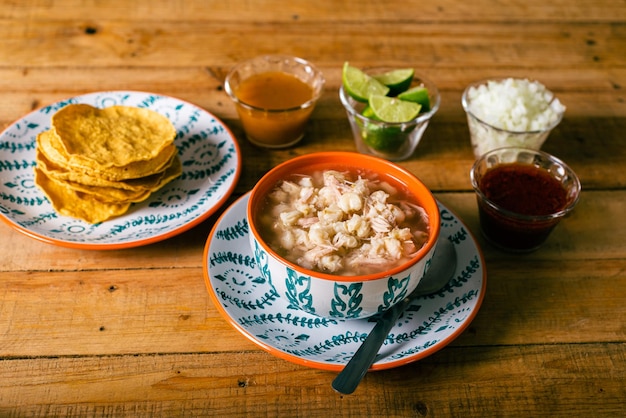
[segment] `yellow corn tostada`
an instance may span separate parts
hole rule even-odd
[[[67,154],[72,165],[73,159],[89,164],[93,163],[101,167],[124,167],[136,162],[152,160],[168,146],[172,144],[176,134],[175,128],[167,118],[157,112],[147,109],[125,106],[113,106],[101,109],[85,104],[73,104],[65,107],[54,114],[52,118],[53,129]]]
[[[142,178],[162,171],[172,164],[174,156],[177,154],[177,149],[173,143],[163,149],[156,157],[151,160],[145,160],[133,162],[125,166],[112,166],[106,167],[78,158],[71,159],[66,153],[54,131],[50,130],[38,134],[37,143],[38,148],[47,159],[59,166],[74,172],[81,173],[95,177],[99,177],[113,181],[118,181],[131,179]]]
[[[39,134],[37,140],[35,183],[46,195],[57,212],[64,215],[78,218],[90,223],[99,223],[126,212],[132,204],[145,200],[155,191],[182,174],[182,167],[174,141],[176,134],[175,128],[166,117],[152,110],[125,106],[114,106],[102,109],[83,104],[71,104],[58,111],[52,118],[52,128]]]

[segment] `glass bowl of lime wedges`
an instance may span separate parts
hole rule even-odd
[[[430,120],[437,111],[440,104],[440,96],[437,88],[433,83],[415,72],[413,68],[371,68],[362,70],[345,62],[342,72],[342,85],[339,92],[341,102],[346,110],[353,134],[357,150],[362,153],[373,155],[393,161],[404,160],[412,156],[426,129]]]

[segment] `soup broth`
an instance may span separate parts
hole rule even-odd
[[[254,75],[242,81],[236,91],[236,96],[245,103],[263,109],[278,110],[298,107],[305,103],[313,98],[313,88],[295,76],[290,74],[277,71],[268,72]]]
[[[270,147],[281,147],[293,144],[301,139],[304,133],[307,122],[313,110],[313,106],[300,107],[314,98],[314,88],[293,75],[276,71],[272,71],[254,75],[242,81],[234,93],[245,105],[238,104],[237,110],[249,140],[258,145]]]
[[[268,194],[262,208],[256,216],[260,233],[271,248],[282,257],[304,268],[331,274],[350,276],[372,274],[391,269],[410,260],[429,239],[428,214],[403,186],[390,178],[382,178],[366,170],[352,171],[321,170],[294,175],[278,183]]]

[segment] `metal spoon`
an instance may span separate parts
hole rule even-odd
[[[332,382],[333,389],[342,394],[352,394],[374,361],[379,350],[391,329],[396,324],[401,313],[405,311],[415,298],[433,293],[443,288],[450,279],[456,268],[456,252],[453,244],[443,236],[438,244],[429,269],[416,288],[404,299],[383,313],[378,319],[376,324],[365,340],[348,363]]]

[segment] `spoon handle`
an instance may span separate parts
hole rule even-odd
[[[368,370],[374,362],[380,348],[384,342],[391,329],[397,321],[399,316],[403,312],[410,300],[407,298],[386,311],[382,315],[368,336],[365,343],[361,345],[354,355],[332,382],[333,389],[342,394],[352,394]]]
[[[344,394],[352,394],[373,363],[379,351],[391,329],[396,324],[399,317],[407,308],[416,297],[430,294],[439,290],[447,283],[456,269],[456,253],[453,243],[447,239],[443,239],[438,243],[431,266],[416,288],[404,299],[386,311],[377,319],[377,323],[351,359],[333,381],[331,386],[338,392]]]

